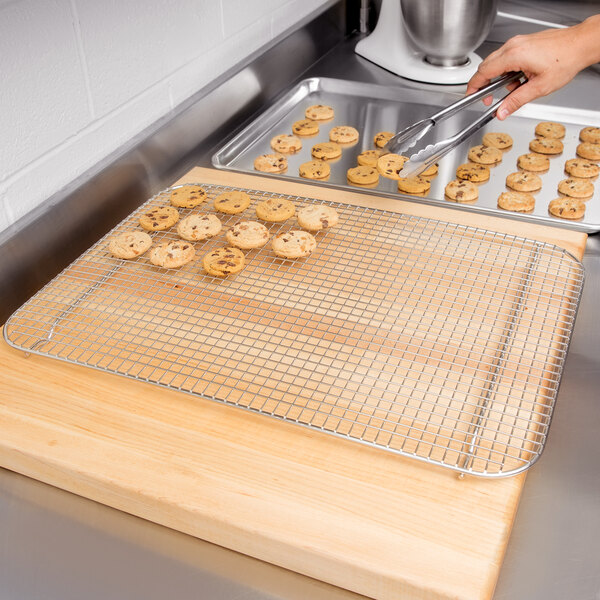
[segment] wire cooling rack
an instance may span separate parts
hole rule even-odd
[[[583,266],[565,250],[549,244],[475,228],[369,208],[248,190],[253,202],[243,215],[220,215],[225,229],[242,218],[254,218],[254,204],[268,197],[285,197],[299,206],[315,203],[333,205],[339,213],[339,226],[316,234],[317,248],[307,259],[287,260],[276,257],[268,246],[247,252],[245,270],[223,280],[204,273],[200,258],[214,247],[225,244],[224,234],[196,246],[198,259],[177,270],[154,267],[144,256],[129,261],[116,259],[108,252],[109,237],[122,231],[139,229],[139,213],[168,203],[168,189],[148,201],[67,268],[11,316],[4,329],[5,340],[14,347],[212,399],[467,473],[489,477],[515,474],[529,467],[540,456],[546,439],[583,284]],[[213,212],[212,198],[230,187],[204,185],[210,199],[199,207],[179,213]],[[152,234],[154,243],[177,239],[175,228]],[[299,226],[290,222],[269,225],[271,235]]]

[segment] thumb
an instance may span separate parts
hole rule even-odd
[[[526,103],[542,95],[538,90],[534,82],[528,81],[513,91],[503,100],[496,113],[497,118],[502,121]]]

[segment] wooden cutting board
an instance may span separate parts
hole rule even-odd
[[[0,464],[4,467],[130,513],[366,596],[383,599],[491,599],[526,475],[494,480],[459,478],[450,471],[252,413],[114,375],[34,355],[27,357],[2,342],[0,348]],[[179,181],[217,183],[381,208],[533,238],[562,246],[578,257],[583,257],[586,234],[460,211],[248,175],[196,168]]]

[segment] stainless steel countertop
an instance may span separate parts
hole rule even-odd
[[[330,586],[238,554],[32,480],[0,468],[0,600],[52,600],[121,598],[147,600],[162,598],[227,600],[312,599],[334,600],[353,596]],[[529,472],[496,591],[494,600],[600,600],[600,391],[600,321],[596,303],[600,297],[600,234],[589,237],[584,260],[586,283],[546,449],[540,461]],[[353,54],[354,38],[340,43],[306,71],[297,76],[335,77],[399,86],[401,80]],[[215,143],[225,130],[233,131],[252,115],[255,105],[229,119],[224,118],[220,135],[210,135],[177,163],[177,168],[154,171],[140,191],[140,200],[195,164],[209,165]],[[568,2],[562,2],[548,0],[533,2],[504,2],[501,9],[566,24],[599,10],[598,2]],[[550,98],[551,103],[599,110],[600,75],[597,66],[579,75],[571,84]],[[532,26],[499,20],[480,51],[488,52],[512,35],[536,29]],[[150,146],[156,154],[164,151],[165,136],[157,135]],[[259,104],[273,98],[279,91],[274,87],[258,99]],[[16,251],[12,240],[9,251]]]

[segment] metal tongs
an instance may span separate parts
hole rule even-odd
[[[488,96],[497,89],[525,78],[523,72],[513,72],[499,78],[476,92],[461,99],[428,118],[421,120],[398,133],[387,142],[383,149],[383,153],[392,153],[403,154],[412,147],[439,122],[450,117],[479,100]],[[399,177],[407,177],[417,175],[430,167],[446,154],[486,124],[493,119],[500,104],[504,98],[502,98],[487,109],[479,118],[455,135],[434,144],[429,145],[412,155],[399,173]]]

